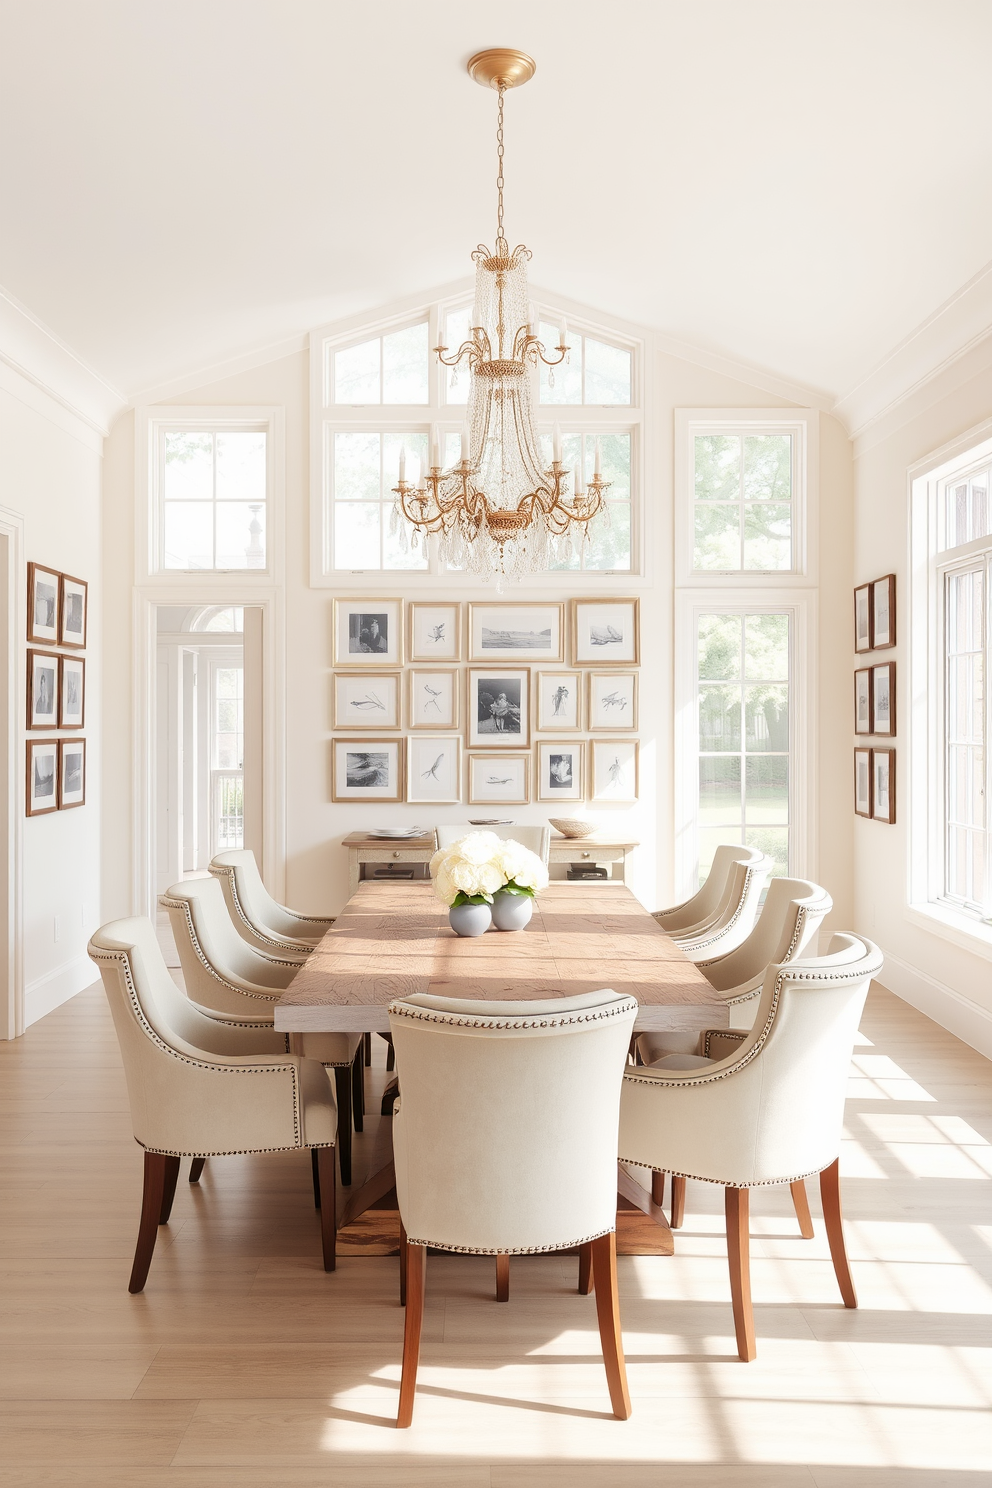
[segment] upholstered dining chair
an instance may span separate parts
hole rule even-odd
[[[436,849],[449,847],[469,834],[479,831],[491,832],[503,840],[513,840],[532,851],[547,865],[549,861],[550,845],[550,827],[546,825],[499,825],[479,827],[469,824],[436,826],[434,830]]]
[[[197,1177],[207,1157],[309,1148],[316,1152],[321,1192],[321,1227],[324,1268],[334,1270],[336,1236],[334,1150],[338,1114],[332,1087],[320,1062],[287,1052],[285,1036],[233,1018],[211,1018],[190,1003],[173,983],[149,919],[138,917],[109,922],[92,936],[87,950],[99,968],[112,1013],[125,1069],[134,1135],[145,1154],[141,1219],[129,1285],[131,1293],[143,1290],[160,1226],[169,1220],[182,1156],[192,1157]]]
[[[721,844],[716,847],[710,869],[706,879],[696,894],[680,904],[668,909],[655,912],[653,916],[662,928],[672,936],[685,935],[695,930],[700,931],[716,919],[722,901],[730,886],[734,868],[737,863],[755,868],[765,857],[759,849],[738,845]]]
[[[253,851],[246,849],[223,852],[214,856],[209,865],[209,872],[220,882],[232,923],[237,931],[250,945],[283,955],[309,954],[334,922],[333,918],[305,915],[280,904],[265,889]]]
[[[607,990],[544,1002],[483,1002],[418,995],[392,1002],[388,1010],[401,1088],[392,1124],[406,1314],[398,1426],[411,1424],[415,1395],[428,1247],[497,1257],[497,1300],[507,1296],[509,1256],[581,1247],[580,1289],[588,1292],[590,1269],[594,1280],[599,1327],[613,1412],[621,1420],[630,1415],[616,1285],[617,1117],[621,1081],[637,1003]]]
[[[759,907],[761,895],[775,862],[769,857],[761,857],[755,862],[732,864],[727,887],[722,895],[714,918],[707,924],[687,931],[667,932],[688,958],[694,962],[709,961],[728,954],[744,942],[751,933]]]
[[[845,1307],[857,1305],[843,1237],[838,1158],[850,1057],[870,981],[882,966],[882,955],[871,942],[850,934],[837,934],[826,957],[769,966],[752,1030],[714,1030],[704,1037],[703,1055],[670,1055],[648,1068],[628,1066],[623,1083],[619,1144],[620,1160],[724,1186],[732,1303],[739,1357],[750,1362],[756,1354],[750,1287],[748,1218],[751,1187],[792,1183],[818,1172],[827,1235],[834,1268]]]
[[[224,1014],[265,1013],[271,1022],[275,1004],[300,968],[301,962],[249,944],[237,933],[229,913],[221,885],[215,877],[187,879],[170,887],[159,901],[169,914],[188,996],[203,1008]],[[293,1035],[293,1051],[333,1069],[341,1119],[338,1141],[342,1183],[350,1186],[352,1166],[352,1125],[361,1132],[364,1122],[363,1035],[331,1032]]]

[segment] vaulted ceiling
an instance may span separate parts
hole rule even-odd
[[[475,243],[493,238],[495,100],[465,75],[464,60],[484,45],[517,45],[537,58],[536,79],[507,100],[508,235],[532,247],[536,283],[809,390],[824,407],[852,397],[908,337],[908,357],[938,359],[992,323],[992,131],[989,124],[992,5],[986,0],[503,0],[499,8],[470,0],[5,0],[0,3],[0,283],[82,359],[128,397],[252,348],[466,275]]]

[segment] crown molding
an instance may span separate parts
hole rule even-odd
[[[83,360],[9,291],[0,286],[0,361],[99,435],[106,436],[114,419],[127,403],[126,397]]]

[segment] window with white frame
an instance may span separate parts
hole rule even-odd
[[[343,335],[313,333],[313,491],[320,494],[313,522],[313,583],[326,584],[342,573],[419,573],[436,577],[444,575],[435,540],[418,534],[393,511],[401,450],[406,452],[406,478],[416,480],[435,441],[445,467],[459,462],[461,431],[470,378],[467,366],[441,366],[432,349],[440,343],[453,352],[469,338],[472,301],[444,302],[389,325],[357,327]],[[592,475],[598,442],[604,479],[609,482],[604,510],[590,526],[589,539],[555,567],[566,572],[629,573],[637,564],[638,438],[642,413],[633,403],[639,375],[636,344],[575,327],[568,330],[569,357],[557,368],[533,372],[540,443],[550,465],[554,426],[559,424],[565,465],[578,466],[585,482]],[[540,333],[547,347],[558,346],[563,320],[540,316]]]

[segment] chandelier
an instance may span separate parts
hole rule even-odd
[[[471,255],[476,265],[476,288],[469,338],[451,354],[444,344],[434,350],[446,368],[466,364],[470,374],[466,427],[462,433],[460,462],[443,468],[436,443],[415,484],[406,480],[405,455],[401,456],[393,519],[394,531],[404,519],[414,526],[413,545],[437,535],[441,562],[483,577],[513,577],[565,564],[589,537],[589,524],[604,508],[603,496],[610,483],[602,479],[598,441],[593,478],[584,486],[578,460],[572,472],[563,464],[560,434],[555,425],[551,464],[543,460],[532,405],[533,370],[541,363],[553,369],[569,355],[566,323],[561,322],[558,347],[549,349],[540,341],[533,307],[529,304],[526,265],[532,255],[523,244],[510,250],[504,229],[504,102],[506,90],[530,80],[537,65],[526,54],[501,48],[478,53],[467,64],[473,80],[498,92],[497,155],[497,232],[493,251],[480,244]]]

